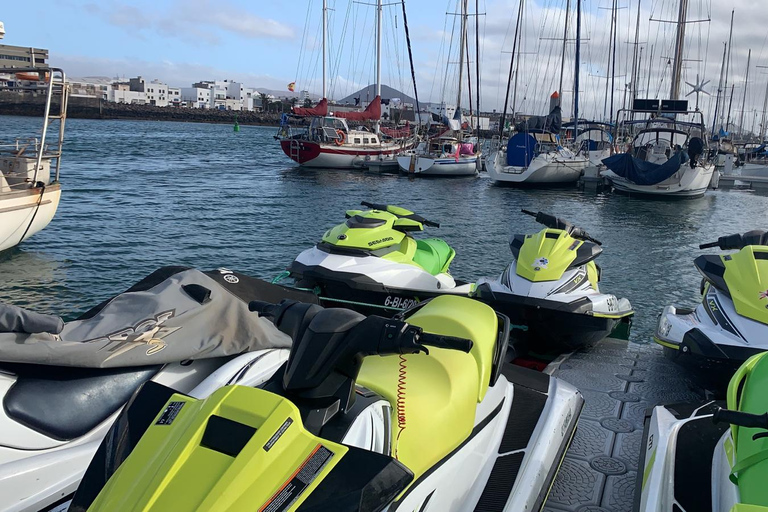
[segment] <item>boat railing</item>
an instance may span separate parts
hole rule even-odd
[[[15,158],[34,158],[35,162],[30,183],[37,183],[39,174],[43,172],[44,160],[55,169],[54,181],[58,181],[60,175],[61,157],[64,138],[66,116],[69,93],[69,86],[64,72],[61,68],[47,67],[22,67],[20,68],[0,68],[0,75],[6,76],[5,85],[0,86],[0,90],[19,93],[22,97],[26,94],[35,95],[41,93],[45,95],[44,103],[43,124],[39,138],[35,138],[33,145],[35,149],[33,156],[30,157],[17,153],[22,150],[22,146],[15,147],[17,152]],[[48,146],[51,124],[58,122],[58,129],[50,150]]]

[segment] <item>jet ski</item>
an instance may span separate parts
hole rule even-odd
[[[439,296],[395,317],[365,316],[350,310],[286,301],[278,305],[255,303],[253,309],[273,320],[278,328],[294,340],[288,360],[272,379],[260,386],[227,385],[203,400],[172,391],[156,383],[146,383],[113,426],[95,456],[71,504],[70,511],[193,511],[209,510],[291,512],[465,511],[469,510],[540,511],[578,420],[584,399],[574,387],[548,375],[504,363],[509,320],[478,301],[454,296]]]
[[[768,232],[757,230],[720,237],[717,241],[700,245],[700,249],[716,247],[722,250],[735,250],[739,252],[722,255],[703,255],[696,258],[693,263],[703,276],[701,289],[702,301],[694,310],[668,305],[660,315],[653,341],[663,346],[665,355],[672,359],[691,355],[713,361],[728,362],[738,365],[753,355],[768,349]]]
[[[87,466],[125,403],[143,383],[151,382],[203,399],[224,385],[238,382],[256,385],[265,382],[287,359],[291,342],[290,337],[248,311],[248,301],[256,298],[278,300],[287,296],[311,301],[314,296],[270,284],[226,269],[206,273],[182,267],[166,267],[156,271],[126,291],[97,306],[70,322],[7,305],[0,306],[0,508],[5,511],[65,510]]]
[[[602,253],[601,242],[593,238],[584,230],[565,220],[541,212],[521,211],[533,217],[546,228],[535,234],[515,235],[509,243],[514,259],[497,279],[481,278],[471,296],[491,305],[497,310],[510,317],[512,323],[524,327],[519,336],[518,346],[529,344],[529,348],[538,351],[541,342],[551,349],[573,349],[596,342],[606,337],[622,322],[628,326],[634,312],[629,300],[600,292],[598,285],[602,269],[593,261]]]
[[[346,221],[325,232],[320,243],[300,253],[287,268],[288,275],[293,278],[298,287],[316,290],[325,305],[344,305],[366,314],[393,314],[428,298],[447,293],[468,295],[472,284],[456,280],[449,274],[449,267],[456,253],[444,240],[436,238],[414,239],[412,233],[423,231],[425,226],[439,228],[439,224],[398,206],[364,202],[360,203],[370,210],[347,210]]]
[[[679,403],[655,407],[646,419],[635,496],[635,511],[644,512],[670,511],[755,512],[768,512],[768,396],[765,392],[768,382],[768,356],[763,352],[749,358],[736,372],[729,382],[726,402]]]

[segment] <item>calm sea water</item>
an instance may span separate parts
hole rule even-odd
[[[238,134],[230,126],[163,122],[68,120],[62,170],[62,201],[52,224],[19,247],[0,254],[0,300],[69,318],[122,291],[161,265],[190,265],[206,270],[223,266],[269,280],[279,273],[299,252],[315,243],[324,231],[343,219],[344,210],[354,208],[363,200],[402,205],[442,224],[441,229],[429,229],[430,235],[444,237],[458,252],[451,271],[456,277],[469,280],[499,274],[510,260],[508,241],[511,234],[536,231],[541,227],[519,212],[521,208],[550,212],[579,224],[604,243],[604,253],[597,261],[603,268],[602,289],[629,298],[637,310],[632,339],[643,343],[651,337],[658,313],[667,303],[690,304],[697,302],[700,278],[692,264],[698,244],[726,234],[767,227],[768,197],[746,192],[715,191],[698,200],[666,202],[568,190],[521,190],[495,187],[487,177],[442,180],[373,175],[361,172],[297,169],[280,150],[272,128],[243,126]],[[39,130],[38,118],[0,117],[0,139]]]

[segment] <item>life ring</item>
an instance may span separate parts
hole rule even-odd
[[[336,133],[338,136],[338,138],[334,139],[334,143],[338,146],[340,146],[344,144],[346,140],[346,134],[340,129],[336,129]]]

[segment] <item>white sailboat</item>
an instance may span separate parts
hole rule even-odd
[[[617,132],[630,134],[632,138],[625,153],[616,154],[603,160],[607,168],[601,175],[609,180],[616,191],[630,194],[674,198],[691,198],[703,196],[712,181],[715,164],[710,160],[703,114],[698,109],[688,110],[688,101],[679,99],[687,10],[687,0],[680,0],[670,95],[671,100],[651,100],[635,99],[631,110],[621,109],[617,115]]]
[[[561,127],[560,93],[556,92],[552,97],[554,106],[548,116],[536,118],[538,122],[532,130],[530,121],[517,128],[517,133],[510,137],[505,145],[501,145],[491,153],[486,161],[486,168],[489,176],[495,183],[520,186],[527,185],[552,185],[573,183],[578,180],[589,163],[589,159],[585,155],[562,144],[559,135]],[[577,118],[579,60],[577,56],[576,60],[574,97],[575,107],[574,117]],[[566,21],[560,77],[560,90],[562,90],[563,69],[565,60],[565,46],[567,41],[568,15]],[[521,14],[523,9],[523,0],[519,5],[515,42],[517,48],[520,31]],[[507,91],[508,98],[515,57],[520,62],[513,48]],[[577,1],[577,47],[580,37],[580,5]],[[500,133],[503,134],[508,100],[505,98],[504,112],[500,124]],[[565,12],[571,10],[569,1]]]
[[[448,122],[450,130],[441,135],[426,142],[419,144],[415,151],[397,157],[398,165],[402,173],[411,175],[434,176],[475,176],[481,167],[481,156],[478,144],[463,139],[461,108],[463,73],[467,31],[467,0],[463,0],[462,4],[459,52],[459,67],[457,103],[454,118]]]
[[[68,92],[65,75],[61,69],[44,67],[0,69],[0,74],[10,78],[7,83],[13,83],[18,90],[22,83],[24,89],[30,91],[42,89],[46,96],[42,130],[40,138],[18,139],[11,141],[0,141],[0,251],[16,246],[44,228],[51,222],[57,210],[61,193],[59,178]],[[60,121],[54,144],[49,144],[49,126],[52,121]],[[30,48],[7,47],[30,53],[31,62],[35,62]],[[57,114],[51,114],[53,96],[57,98]]]

